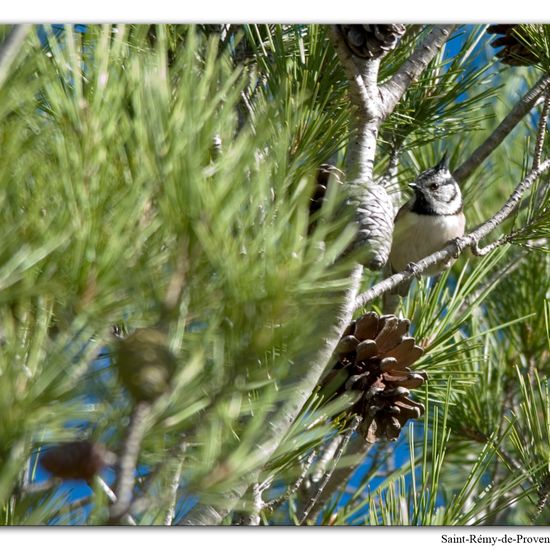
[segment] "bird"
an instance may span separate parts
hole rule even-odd
[[[389,275],[414,268],[416,262],[444,247],[447,243],[464,235],[465,220],[461,190],[449,169],[449,160],[446,151],[440,161],[433,167],[422,172],[410,186],[414,193],[411,199],[400,208],[395,218],[391,250],[386,268],[386,274]],[[389,313],[394,312],[397,304],[395,293],[406,296],[410,286],[410,280],[398,286],[392,298],[391,294],[384,302],[384,312]],[[450,266],[454,260],[450,259],[429,269],[425,274],[429,276],[437,275]]]

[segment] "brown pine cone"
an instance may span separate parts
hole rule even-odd
[[[372,59],[379,58],[395,48],[406,30],[405,24],[356,24],[354,25],[339,25],[340,30],[349,49],[355,56],[365,59]]]
[[[357,185],[352,188],[350,201],[355,209],[358,230],[353,248],[364,250],[366,255],[359,260],[369,269],[375,271],[379,270],[387,263],[391,249],[394,224],[394,210],[392,201],[383,185],[373,182],[367,186]]]
[[[496,53],[496,57],[503,63],[513,66],[526,66],[531,65],[537,62],[537,58],[525,45],[518,36],[517,32],[522,25],[517,24],[497,24],[488,26],[486,33],[491,34],[503,35],[490,42],[493,48],[503,48]]]
[[[42,455],[40,459],[41,465],[49,472],[55,476],[64,479],[79,479],[89,481],[103,468],[112,462],[111,455],[102,445],[92,441],[86,440],[59,444],[46,450]]]
[[[320,210],[325,199],[328,187],[330,177],[333,176],[335,181],[340,184],[342,184],[343,172],[334,166],[329,164],[322,164],[318,170],[313,194],[310,200],[310,210],[309,208],[310,217]]]
[[[362,251],[362,255],[359,259],[368,269],[379,270],[387,263],[392,242],[394,211],[392,202],[384,186],[377,183],[373,183],[367,186],[356,184],[347,187],[348,198],[347,203],[354,211],[358,228],[355,240],[348,251],[358,249]],[[310,220],[308,230],[309,234],[313,231],[317,222],[315,214],[320,210],[325,199],[330,178],[339,184],[343,183],[344,172],[329,164],[323,164],[319,169],[313,194],[310,200]]]
[[[427,378],[427,373],[419,371],[412,373],[411,366],[423,355],[423,349],[415,344],[414,338],[407,335],[411,321],[390,315],[379,316],[374,312],[370,312],[350,324],[342,337],[336,350],[339,359],[320,385],[325,388],[333,388],[335,397],[345,392],[356,392],[357,396],[349,412],[361,416],[364,420],[360,429],[367,440],[373,442],[379,439],[395,440],[399,436],[401,429],[409,419],[418,419],[424,412],[424,406],[409,398],[409,390],[419,388]]]

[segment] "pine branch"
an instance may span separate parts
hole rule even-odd
[[[96,476],[96,481],[99,487],[107,497],[108,501],[113,505],[117,502],[117,498],[115,494],[107,483],[100,476]],[[122,516],[122,518],[126,524],[134,526],[137,525],[136,520],[129,514],[127,513]]]
[[[539,121],[539,125],[535,148],[535,152],[533,162],[533,169],[539,168],[542,158],[544,141],[545,139],[548,121],[548,117],[550,110],[550,85],[546,90],[543,107],[541,113]]]
[[[251,487],[249,491],[252,496],[252,508],[249,513],[243,515],[240,519],[238,525],[256,526],[260,525],[260,515],[262,510],[265,506],[262,498],[263,486],[259,483],[254,483]]]
[[[59,480],[53,478],[42,482],[29,484],[25,487],[21,489],[21,495],[35,494],[43,492],[48,491],[57,486],[59,482]]]
[[[97,476],[96,479],[97,483],[101,489],[107,497],[109,501],[113,504],[117,502],[117,498],[116,495],[107,483],[99,476]]]
[[[368,248],[370,257],[364,261],[370,269],[379,269],[386,263],[390,250],[393,225],[393,206],[384,187],[373,181],[374,164],[379,130],[383,120],[381,99],[378,86],[378,73],[381,59],[356,59],[350,54],[341,31],[336,24],[330,27],[331,40],[343,66],[350,84],[350,97],[352,104],[351,132],[346,161],[346,179],[348,183],[349,204],[354,208],[358,229],[353,246],[357,248]]]
[[[465,181],[502,142],[532,108],[547,88],[550,83],[550,75],[546,75],[537,82],[518,102],[512,110],[497,127],[487,139],[478,147],[466,161],[453,172],[454,177],[460,182]]]
[[[331,468],[326,471],[320,481],[320,482],[316,488],[315,494],[312,495],[305,507],[300,520],[300,525],[304,524],[310,516],[326,488],[329,481],[334,474],[338,463],[342,457],[348,446],[352,437],[363,420],[360,416],[355,416],[352,421],[345,435],[343,435],[338,446]]]
[[[182,472],[183,463],[180,461],[175,467],[172,475],[171,482],[169,487],[170,503],[163,522],[164,526],[171,526],[175,517],[175,512],[177,501],[177,493],[179,488],[179,484]]]
[[[355,109],[351,141],[348,149],[346,162],[347,181],[354,183],[362,183],[371,182],[379,128],[382,121],[381,104],[377,82],[380,59],[359,60],[354,58],[346,46],[341,32],[337,25],[330,25],[329,36],[343,66],[350,85],[350,97],[352,104]]]
[[[545,508],[550,494],[550,476],[547,475],[539,488],[538,493],[538,500],[536,510],[533,516],[533,520],[536,520],[541,515]]]
[[[329,329],[319,350],[311,357],[305,357],[297,362],[308,366],[303,372],[300,379],[293,382],[293,395],[283,402],[280,406],[265,423],[266,428],[255,450],[254,461],[259,464],[258,470],[266,464],[281,442],[308,399],[319,380],[336,347],[340,340],[342,334],[349,324],[355,310],[354,306],[363,270],[362,266],[357,265],[350,274],[349,287],[334,317],[335,321]],[[243,480],[226,493],[221,500],[224,504],[218,507],[199,504],[182,520],[181,525],[218,525],[231,512],[249,487],[257,481],[258,471],[251,476]]]
[[[339,434],[334,437],[327,445],[323,446],[322,453],[311,475],[311,480],[314,484],[318,484],[326,472],[340,445],[343,435]]]
[[[265,503],[263,508],[267,511],[272,511],[281,505],[300,489],[307,477],[310,468],[317,454],[314,450],[307,458],[302,465],[301,472],[299,476],[292,485],[291,484],[283,494]]]
[[[169,492],[168,497],[161,499],[162,504],[167,506],[164,522],[165,525],[171,525],[175,516],[175,512],[177,503],[177,494],[179,487],[179,482],[181,477],[185,455],[188,447],[188,434],[181,434],[179,442],[168,450],[165,454],[162,461],[157,464],[153,470],[149,472],[145,481],[140,488],[140,492],[143,496],[134,499],[131,505],[131,509],[132,513],[139,514],[145,511],[153,505],[158,505],[158,498],[153,497],[149,494],[155,482],[168,468],[171,482],[168,488]]]
[[[474,256],[482,257],[488,254],[498,247],[511,241],[515,234],[512,233],[503,235],[496,240],[489,244],[484,247],[480,247],[479,243],[473,243],[471,246],[471,250]]]
[[[428,35],[421,45],[418,46],[410,57],[387,82],[380,87],[380,91],[383,102],[383,112],[385,117],[392,113],[396,106],[411,84],[415,82],[448,39],[456,25],[436,25]]]
[[[24,41],[32,26],[28,24],[24,24],[20,25],[14,25],[0,46],[0,86],[2,86],[16,57],[22,46]]]
[[[381,86],[377,85],[380,59],[371,59],[365,60],[354,58],[345,44],[340,30],[337,25],[332,25],[329,32],[332,44],[337,52],[350,84],[351,100],[356,109],[355,134],[348,152],[347,169],[348,181],[371,182],[379,128],[383,121],[391,114],[402,97],[412,83],[416,81],[439,50],[445,44],[456,25],[435,26],[423,42],[389,80]]]
[[[484,247],[482,247],[477,243],[472,244],[471,249],[473,255],[480,257],[487,255],[495,249],[504,244],[510,243],[530,229],[530,224],[525,224],[527,225],[503,235],[493,242]],[[544,246],[546,239],[531,240],[528,245],[524,245],[528,248],[532,248]]]
[[[133,411],[120,457],[117,468],[118,472],[115,493],[118,499],[111,506],[110,511],[109,524],[118,524],[125,514],[127,514],[131,506],[135,481],[135,471],[143,438],[145,434],[145,430],[150,409],[149,403],[143,401],[137,403]]]
[[[308,501],[305,505],[306,510],[312,501],[314,501],[307,515],[315,515],[322,508],[335,492],[344,487],[355,470],[359,461],[355,460],[351,465],[335,470],[335,466],[328,472],[327,463],[334,458],[335,464],[339,461],[344,451],[348,457],[357,456],[364,459],[374,442],[366,438],[364,434],[368,433],[369,428],[379,408],[372,405],[366,407],[368,414],[363,418],[355,415],[350,426],[350,432],[344,436],[340,436],[333,441],[338,445],[333,449],[332,443],[328,449],[321,470],[321,475],[313,479],[313,484],[309,489],[307,497]],[[361,427],[360,436],[352,440],[345,441],[345,449],[340,453],[345,437],[351,437],[358,427]],[[376,395],[377,390],[370,388],[372,393],[368,402]]]
[[[392,290],[402,283],[410,280],[414,277],[422,274],[432,267],[459,256],[468,248],[476,245],[512,214],[519,204],[524,193],[531,187],[535,180],[550,169],[550,160],[547,159],[536,169],[530,171],[523,181],[519,183],[514,191],[500,210],[493,216],[482,224],[475,230],[461,238],[453,241],[440,250],[416,262],[414,266],[383,280],[372,287],[367,291],[358,296],[356,303],[356,308],[362,308],[375,299]]]
[[[362,436],[358,436],[350,441],[345,450],[345,457],[355,457],[352,464],[335,469],[328,478],[314,505],[310,511],[308,516],[315,516],[332,497],[336,491],[342,490],[347,484],[359,465],[365,458],[373,445]]]

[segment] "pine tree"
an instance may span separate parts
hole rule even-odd
[[[256,525],[355,524],[378,525],[546,525],[550,517],[550,416],[549,189],[550,25],[515,25],[502,29],[480,25],[90,25],[85,29],[22,26],[0,28],[0,199],[2,206],[0,253],[0,512],[4,525]],[[417,174],[436,163],[446,149],[465,198],[467,235],[399,274],[383,274],[395,212]],[[412,288],[394,316],[381,315],[383,294],[412,279]],[[458,258],[437,280],[417,276],[442,259]]]

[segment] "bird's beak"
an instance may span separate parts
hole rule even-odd
[[[414,190],[418,188],[418,185],[417,184],[413,182],[413,183],[408,184],[410,188],[412,188]]]

